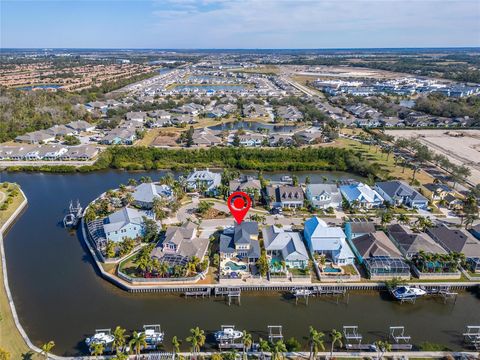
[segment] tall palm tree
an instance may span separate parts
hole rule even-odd
[[[101,355],[102,355],[105,349],[104,344],[102,343],[94,343],[91,347],[91,354],[96,358]]]
[[[175,358],[180,351],[180,342],[177,337],[178,336],[173,336],[172,341],[172,345],[175,356]]]
[[[136,352],[134,353],[138,356],[143,348],[147,346],[146,338],[145,333],[141,332],[139,333],[135,331],[134,331],[131,339],[129,343],[130,348]]]
[[[204,330],[201,330],[198,326],[189,330],[191,334],[186,340],[188,342],[192,345],[192,352],[195,354],[199,352],[201,348],[205,343],[206,338],[205,335]]]
[[[43,355],[45,356],[45,359],[48,359],[48,356],[50,352],[54,347],[55,346],[55,342],[54,341],[50,341],[46,343],[45,343],[41,346],[42,354]]]
[[[280,360],[284,358],[284,353],[287,351],[286,346],[283,341],[284,340],[279,340],[273,344],[272,351],[272,360]]]
[[[125,335],[126,329],[123,328],[119,326],[117,326],[113,332],[114,340],[112,344],[112,350],[117,351],[122,350],[123,348],[126,344],[126,337]]]
[[[247,331],[243,331],[242,341],[243,343],[243,358],[246,359],[246,353],[251,347],[253,342],[251,334],[246,332]]]
[[[310,360],[315,359],[320,349],[324,350],[325,349],[324,342],[323,337],[324,339],[324,333],[317,330],[310,326],[309,331],[309,336],[310,354],[309,358],[312,359]]]
[[[330,333],[330,336],[332,340],[330,357],[334,356],[333,355],[333,351],[336,344],[337,343],[341,346],[339,347],[343,346],[342,340],[343,336],[341,332],[335,329],[332,329]]]

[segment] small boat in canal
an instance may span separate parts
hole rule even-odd
[[[64,217],[63,221],[64,227],[69,228],[75,228],[77,227],[82,216],[82,213],[83,209],[81,206],[79,201],[77,200],[75,206],[71,200],[70,202],[67,215]]]
[[[411,286],[398,286],[391,292],[392,294],[397,300],[404,301],[414,300],[418,298],[427,294],[428,293],[424,290],[420,288]]]
[[[145,325],[143,326],[143,330],[144,331],[140,332],[145,334],[145,340],[147,344],[147,349],[150,350],[156,350],[161,343],[163,342],[165,333],[161,331],[161,329],[160,325]]]
[[[111,329],[98,329],[93,336],[88,338],[85,340],[85,344],[89,347],[91,353],[94,346],[94,345],[98,344],[102,344],[104,347],[105,351],[110,351],[111,347],[112,344],[114,340],[114,336],[111,333]]]
[[[230,342],[241,338],[243,335],[242,331],[236,330],[235,330],[234,326],[232,326],[222,325],[222,330],[215,332],[214,337],[215,335],[215,340],[220,343],[226,342]]]

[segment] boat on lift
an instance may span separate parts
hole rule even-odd
[[[222,325],[222,330],[215,332],[214,337],[215,335],[215,340],[220,343],[229,342],[239,339],[243,336],[243,332],[238,330],[235,330],[234,326],[228,326],[224,325],[223,327]]]
[[[111,329],[98,329],[93,336],[86,339],[85,343],[88,347],[91,353],[93,351],[93,347],[97,344],[102,344],[104,347],[105,351],[110,351],[111,347],[112,344],[114,340],[114,336],[111,333]]]
[[[392,290],[391,292],[394,297],[398,300],[403,301],[414,300],[427,294],[427,292],[421,288],[412,286],[405,285],[403,286],[399,286]]]
[[[163,342],[165,333],[161,331],[161,329],[160,325],[144,325],[143,330],[140,334],[144,333],[145,335],[145,340],[147,344],[146,348],[150,350],[154,350],[158,348],[159,345]]]

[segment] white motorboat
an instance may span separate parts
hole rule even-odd
[[[164,334],[165,333],[160,330],[160,325],[146,325],[145,324],[143,333],[145,334],[145,340],[147,344],[147,348],[156,349],[158,345],[159,345],[163,342],[164,338]]]
[[[89,349],[92,349],[93,346],[97,344],[102,344],[106,350],[108,349],[113,342],[114,341],[114,337],[111,333],[110,329],[104,329],[100,330],[96,330],[96,333],[91,337],[86,339],[85,342]]]
[[[409,286],[398,286],[392,291],[392,295],[398,300],[413,300],[419,297],[426,295],[427,292],[421,288]]]
[[[221,343],[224,342],[236,340],[241,338],[243,335],[242,331],[236,330],[232,327],[222,327],[222,330],[218,331],[214,334],[216,341]]]

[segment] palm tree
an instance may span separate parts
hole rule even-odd
[[[246,359],[246,351],[248,351],[251,347],[253,342],[251,334],[246,332],[247,331],[243,331],[242,341],[243,343],[243,358]]]
[[[91,354],[96,358],[101,355],[102,355],[105,349],[104,344],[100,343],[94,343],[91,347]]]
[[[398,222],[404,224],[408,224],[409,222],[409,217],[405,214],[400,214],[398,217]]]
[[[272,353],[272,360],[280,360],[284,358],[283,354],[287,351],[285,344],[284,344],[283,340],[279,340],[273,344]]]
[[[180,351],[180,342],[177,337],[178,336],[173,336],[172,341],[172,345],[175,356],[175,358]]]
[[[42,354],[43,355],[45,356],[45,359],[48,359],[48,356],[50,352],[54,347],[55,346],[55,342],[54,341],[50,341],[46,343],[45,343],[41,346]]]
[[[127,360],[128,358],[128,354],[124,353],[120,351],[117,351],[115,357],[114,356],[113,360]]]
[[[261,358],[264,359],[264,352],[270,352],[271,350],[271,346],[270,348],[269,342],[261,338],[259,338],[259,347],[261,354]]]
[[[117,326],[113,332],[114,340],[112,344],[112,350],[117,351],[122,350],[126,343],[126,337],[125,335],[126,329],[123,328],[119,326]]]
[[[310,326],[309,331],[309,336],[310,354],[309,358],[311,359],[315,359],[320,349],[324,350],[325,349],[323,337],[324,337],[324,333],[317,330]]]
[[[391,351],[392,346],[387,341],[383,341],[379,340],[380,341],[376,341],[375,344],[378,350],[380,355],[378,357],[379,360],[382,359],[385,352]]]
[[[333,355],[333,351],[336,344],[337,342],[342,348],[343,344],[342,341],[342,337],[343,337],[341,332],[335,329],[332,329],[330,333],[330,336],[332,340],[330,357],[334,356]]]
[[[198,326],[189,330],[191,334],[186,340],[188,342],[192,345],[192,352],[195,354],[200,351],[200,349],[205,343],[206,338],[203,330],[201,330]]]
[[[135,331],[134,330],[132,337],[132,338],[129,343],[130,348],[136,352],[134,353],[138,356],[143,348],[147,346],[146,338],[144,333],[143,332],[139,333]]]

